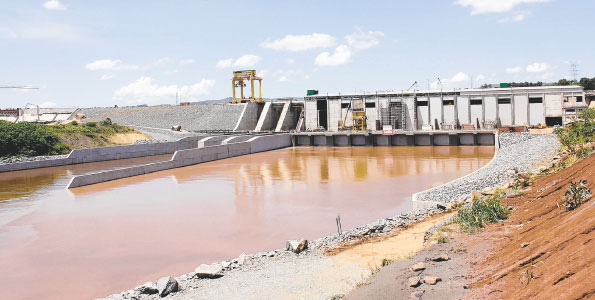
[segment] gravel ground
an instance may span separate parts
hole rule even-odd
[[[335,266],[330,259],[320,255],[323,251],[343,245],[357,242],[369,237],[378,236],[397,228],[422,220],[427,216],[445,210],[445,206],[438,207],[430,206],[393,217],[380,220],[343,233],[320,238],[311,242],[307,251],[297,254],[281,249],[250,255],[247,263],[246,256],[215,264],[223,267],[223,277],[218,279],[198,279],[191,273],[176,277],[181,291],[168,295],[165,299],[327,299],[333,295],[345,293],[371,273],[355,266]],[[556,154],[560,145],[554,135],[500,134],[500,148],[492,161],[480,169],[466,176],[441,186],[419,193],[418,200],[445,203],[468,198],[473,190],[480,190],[509,182],[517,172],[534,171]],[[105,299],[160,299],[157,295],[140,294],[141,286],[137,288],[109,296]]]
[[[200,105],[178,106],[133,107],[109,108],[86,108],[80,109],[77,113],[85,115],[87,121],[100,121],[109,117],[113,122],[124,125],[169,129],[175,125],[180,125],[183,130],[193,131],[210,130],[233,130],[243,110],[243,105],[202,104]]]
[[[468,175],[443,185],[416,194],[416,200],[421,201],[432,201],[446,204],[451,202],[464,200],[473,191],[480,191],[484,189],[504,184],[512,179],[517,173],[524,172],[535,172],[539,168],[539,164],[550,160],[559,149],[560,145],[554,134],[505,133],[501,133],[499,137],[500,143],[500,148],[492,161],[480,169]]]
[[[35,161],[51,160],[56,159],[61,159],[66,158],[69,156],[67,155],[55,155],[51,156],[46,156],[24,157],[14,157],[0,158],[0,165],[3,164],[8,164],[24,162]]]
[[[128,126],[150,137],[152,140],[141,140],[134,143],[137,144],[156,143],[165,142],[169,142],[176,141],[182,138],[193,136],[198,136],[205,135],[199,133],[191,132],[183,130],[181,131],[173,131],[169,128],[167,129],[150,127],[132,126]]]
[[[470,267],[470,263],[466,259],[467,253],[462,250],[455,239],[451,237],[447,243],[436,244],[421,251],[412,257],[396,261],[389,265],[382,268],[365,284],[347,294],[344,300],[375,300],[416,299],[410,296],[416,292],[424,295],[420,299],[429,300],[437,300],[460,299],[469,283],[469,279],[465,277],[467,271]],[[415,286],[411,287],[408,282],[409,278],[416,277],[422,279],[426,276],[438,277],[442,280],[433,285],[421,282]],[[424,263],[426,269],[419,271],[412,271],[410,267],[420,262]],[[448,261],[435,262],[432,258],[446,254]]]

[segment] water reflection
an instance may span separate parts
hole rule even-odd
[[[287,239],[319,237],[336,232],[334,219],[340,212],[344,230],[411,209],[411,203],[407,199],[413,193],[469,173],[489,161],[493,154],[493,147],[364,147],[360,148],[303,148],[285,149],[217,161],[98,184],[66,191],[64,187],[69,177],[62,169],[54,169],[55,182],[40,188],[41,184],[32,187],[27,201],[41,203],[30,212],[0,227],[0,288],[9,299],[74,299],[99,297],[120,291],[167,274],[183,274],[200,264],[236,257],[242,252],[251,253],[282,247]],[[28,179],[11,178],[25,187]],[[0,216],[4,215],[2,208],[10,200],[0,204]],[[79,169],[66,169],[73,173],[83,171]],[[71,285],[63,290],[64,281]]]

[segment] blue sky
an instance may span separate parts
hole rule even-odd
[[[594,77],[592,24],[589,20],[595,8],[595,0],[481,0],[375,1],[150,1],[91,1],[71,0],[11,1],[3,0],[0,16],[0,85],[34,85],[41,89],[28,91],[0,89],[0,107],[23,107],[27,102],[59,107],[124,105],[174,103],[176,91],[183,102],[231,97],[231,73],[237,69],[256,69],[263,78],[263,97],[304,96],[307,89],[317,89],[323,93],[406,89],[413,81],[419,81],[417,89],[438,88],[437,78],[441,79],[444,88],[467,88],[473,85],[511,81],[556,81],[560,78],[570,78],[570,62],[579,64],[579,77]]]

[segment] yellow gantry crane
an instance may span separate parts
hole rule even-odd
[[[262,78],[256,76],[256,70],[243,70],[241,71],[234,71],[232,79],[232,86],[233,94],[232,103],[242,103],[250,101],[251,102],[263,102],[261,91],[261,84]],[[250,97],[245,98],[244,92],[244,88],[246,85],[245,81],[250,81],[250,86],[251,92]],[[255,97],[254,92],[254,82],[258,80],[258,89],[259,93],[258,98]],[[238,99],[236,96],[236,88],[240,87],[240,96]]]

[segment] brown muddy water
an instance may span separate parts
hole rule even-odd
[[[286,240],[300,238],[311,239],[336,233],[335,219],[339,213],[345,230],[412,209],[411,194],[467,174],[487,163],[493,156],[494,147],[445,147],[290,148],[217,161],[69,190],[64,189],[73,174],[166,159],[167,156],[60,167],[0,174],[0,288],[3,299],[86,299],[106,296],[167,275],[178,275],[192,271],[197,265],[238,257],[242,252],[255,253],[284,247]]]

